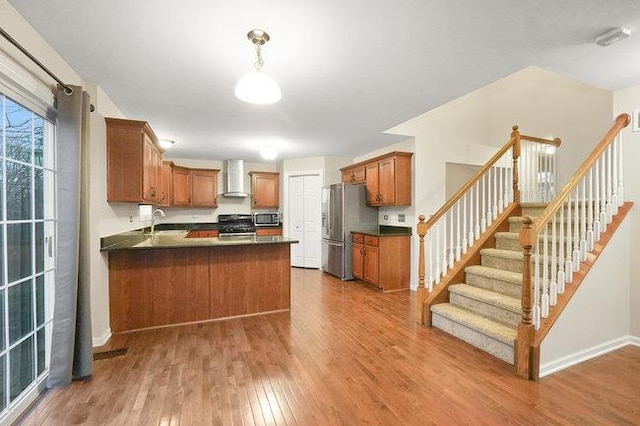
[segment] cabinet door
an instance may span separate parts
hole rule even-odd
[[[366,245],[364,245],[364,254],[363,269],[364,281],[368,282],[377,286],[379,286],[378,258],[378,247],[374,247]]]
[[[395,202],[395,158],[384,159],[378,162],[378,176],[379,204],[382,205],[393,205]]]
[[[191,183],[192,187],[191,192],[191,205],[195,207],[217,207],[217,182],[218,172],[210,170],[191,170]]]
[[[348,169],[342,171],[342,182],[355,184],[364,183],[366,179],[365,180],[366,174],[364,165],[352,168]]]
[[[163,161],[160,168],[160,176],[159,191],[158,204],[161,206],[171,206],[172,186],[172,167],[171,162]]]
[[[252,207],[257,208],[279,208],[279,173],[258,173],[252,172],[252,195],[253,199],[252,203]]]
[[[191,174],[189,169],[178,167],[173,167],[172,176],[172,201],[174,206],[189,206],[191,201]]]
[[[352,247],[352,275],[356,278],[362,280],[364,279],[364,248],[363,244],[354,243]]]
[[[160,155],[156,149],[152,141],[145,132],[143,135],[143,201],[156,202],[158,194],[159,162]]]
[[[367,204],[371,206],[376,206],[380,204],[379,181],[379,173],[378,162],[369,164],[365,165],[366,184]]]
[[[278,228],[260,228],[256,230],[256,235],[259,236],[275,236],[282,235],[282,229]]]

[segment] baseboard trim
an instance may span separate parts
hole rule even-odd
[[[92,341],[93,347],[99,347],[104,345],[108,341],[112,334],[110,328],[108,328],[101,336],[93,337]]]
[[[539,377],[543,377],[554,373],[596,357],[600,356],[628,345],[633,345],[640,346],[640,338],[628,335],[592,347],[541,365]]]

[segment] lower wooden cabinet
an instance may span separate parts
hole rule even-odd
[[[400,290],[409,288],[410,282],[410,235],[372,235],[353,233],[352,238],[353,243],[352,254],[352,273],[355,278],[376,286],[384,291]]]

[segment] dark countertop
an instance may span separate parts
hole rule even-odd
[[[381,237],[388,236],[394,236],[411,235],[412,231],[411,227],[391,226],[384,225],[380,225],[377,229],[371,230],[354,230],[350,233],[355,233],[368,235]]]
[[[101,239],[101,251],[126,250],[151,249],[176,248],[201,247],[238,246],[251,245],[288,244],[298,243],[298,241],[279,236],[228,237],[230,238],[209,237],[203,238],[185,238],[189,230],[175,229],[169,230],[159,230],[152,236],[148,234],[143,234],[141,230],[126,232]]]

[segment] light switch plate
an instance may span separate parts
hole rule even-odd
[[[632,131],[635,132],[639,132],[640,130],[640,109],[636,110],[634,110],[632,114]]]
[[[146,221],[150,221],[152,218],[153,205],[145,205],[141,204],[140,206],[139,204],[139,221],[141,222]]]

